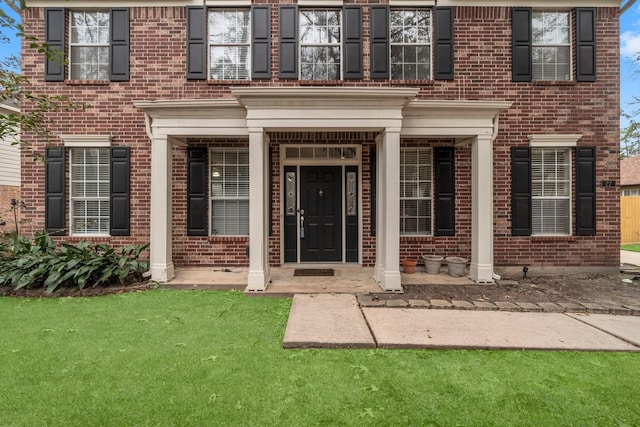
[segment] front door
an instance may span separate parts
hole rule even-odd
[[[299,206],[301,218],[300,243],[300,262],[342,262],[342,168],[338,166],[300,166],[300,201]]]

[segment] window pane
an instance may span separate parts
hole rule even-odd
[[[432,148],[402,148],[400,155],[401,162],[400,169],[400,230],[402,235],[430,235],[432,231],[432,172]]]
[[[531,150],[532,166],[532,234],[551,235],[570,235],[570,204],[571,178],[570,151],[566,149],[543,149],[535,148]]]
[[[71,216],[71,233],[76,234],[109,234],[109,219],[110,187],[109,152],[108,148],[91,149],[73,148],[70,155],[71,159],[70,171],[71,179],[70,198]]]
[[[217,80],[249,80],[250,76],[250,14],[248,10],[213,10],[208,14],[209,24],[209,48],[210,78]]]
[[[248,235],[249,209],[249,182],[248,149],[230,149],[216,148],[210,150],[211,188],[211,235]]]
[[[430,48],[431,38],[430,11],[422,10],[392,10],[390,18],[390,35],[391,45],[390,52],[391,78],[399,80],[422,80],[430,78],[431,60],[431,52]]]
[[[558,12],[538,11],[532,13],[532,32],[533,42],[532,55],[533,77],[536,80],[569,80],[571,77],[571,51],[570,47],[571,41],[570,15],[566,12]]]

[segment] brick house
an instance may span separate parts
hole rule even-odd
[[[150,0],[136,1],[30,0],[22,19],[27,32],[65,53],[66,64],[46,60],[25,45],[22,68],[35,91],[88,103],[91,109],[52,114],[58,139],[48,144],[26,135],[48,158],[46,166],[23,159],[23,195],[32,232],[45,228],[71,242],[89,238],[116,244],[150,242],[151,277],[163,282],[172,278],[175,266],[248,266],[248,290],[264,290],[269,283],[270,268],[287,263],[351,263],[374,267],[375,278],[384,290],[400,290],[400,259],[428,254],[455,255],[470,258],[470,277],[477,282],[493,282],[496,266],[575,267],[605,269],[619,266],[619,1],[609,0],[513,1],[447,0],[270,0]]]

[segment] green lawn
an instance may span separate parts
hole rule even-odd
[[[627,244],[625,245],[621,245],[621,250],[631,251],[636,252],[640,252],[640,244]]]
[[[0,298],[0,426],[193,426],[410,425],[640,425],[640,354],[500,351],[375,350],[283,350],[281,344],[290,305],[290,299],[248,298],[237,292],[159,291],[96,298],[32,299]]]

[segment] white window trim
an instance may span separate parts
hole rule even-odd
[[[208,208],[209,210],[208,214],[209,228],[209,237],[231,238],[238,237],[248,237],[250,234],[214,234],[213,231],[214,230],[212,205],[215,200],[247,200],[249,203],[249,210],[248,214],[250,214],[251,207],[250,200],[250,195],[243,197],[239,196],[235,197],[214,197],[211,190],[212,184],[211,170],[212,164],[212,152],[217,151],[225,152],[228,151],[245,151],[249,154],[249,148],[231,147],[209,147],[208,152],[208,193],[209,204]]]
[[[573,73],[574,64],[573,55],[573,43],[574,23],[573,16],[570,10],[560,9],[546,9],[542,8],[540,9],[534,9],[533,12],[568,13],[569,24],[568,22],[569,35],[569,39],[568,43],[544,44],[535,44],[532,39],[531,48],[531,55],[533,55],[533,49],[537,47],[569,47],[569,76],[567,80],[562,79],[558,81],[573,81],[574,78]],[[551,80],[547,79],[536,79],[533,75],[533,68],[532,71],[532,81],[553,81],[558,79]],[[534,26],[531,22],[531,28]]]
[[[234,5],[225,1],[224,3],[224,7],[212,8],[207,9],[206,13],[207,17],[207,79],[212,79],[211,74],[211,47],[222,47],[231,46],[235,47],[242,46],[247,46],[248,50],[247,64],[248,70],[247,79],[229,79],[225,78],[221,79],[213,79],[217,81],[252,81],[252,51],[252,21],[253,17],[250,8],[242,7],[244,5],[240,5],[237,7],[233,7]],[[248,38],[246,43],[241,43],[217,44],[210,41],[209,17],[212,12],[219,11],[240,11],[240,10],[249,12]],[[216,6],[220,6],[219,2]]]
[[[343,10],[330,7],[326,3],[322,3],[323,7],[298,9],[298,53],[298,76],[299,80],[320,82],[325,81],[330,81],[332,80],[318,79],[311,79],[313,80],[302,79],[302,57],[301,52],[304,47],[332,47],[337,46],[340,50],[340,61],[338,69],[339,74],[337,80],[343,80],[344,50],[343,46],[344,44],[344,23],[343,21],[344,17]],[[339,11],[340,18],[339,22],[340,34],[340,43],[327,43],[303,44],[302,40],[302,36],[300,32],[300,14],[305,11]]]
[[[72,14],[78,12],[106,12],[108,15],[110,10],[101,8],[84,8],[80,9],[71,9],[67,15],[68,21],[68,27],[66,36],[68,40],[68,72],[69,80],[90,81],[94,79],[86,79],[73,76],[72,71],[73,58],[72,57],[72,47],[97,47],[95,48],[105,47],[110,48],[110,43],[102,44],[82,44],[78,43],[76,44],[72,43],[72,39],[71,34],[73,26],[72,23]],[[110,32],[113,24],[110,16],[109,21],[109,26]],[[108,76],[103,80],[108,80],[110,76]],[[110,62],[106,65],[111,66]],[[109,54],[109,56],[109,62],[111,59]]]
[[[65,147],[74,148],[72,147],[83,148],[110,147],[112,142],[112,135],[58,135],[63,142]]]
[[[530,141],[530,147],[543,148],[568,148],[577,146],[577,142],[582,136],[582,134],[535,134],[531,135],[527,135]]]
[[[542,146],[532,147],[532,148],[564,150],[568,152],[569,181],[568,194],[567,196],[552,196],[554,197],[546,196],[534,196],[531,193],[531,199],[564,200],[568,200],[568,234],[550,233],[535,233],[532,231],[532,236],[539,237],[565,237],[573,235],[573,227],[572,220],[574,209],[572,205],[572,201],[573,195],[572,191],[574,180],[572,154],[569,146],[556,146]],[[533,223],[531,228],[533,229]]]
[[[402,237],[415,237],[434,236],[434,207],[435,203],[434,198],[435,187],[434,176],[434,152],[433,147],[401,147],[401,152],[405,150],[414,150],[412,149],[426,150],[430,151],[431,163],[431,185],[429,197],[405,197],[401,195],[400,188],[398,189],[400,202],[404,200],[431,200],[430,225],[430,233],[420,233],[416,231],[415,233],[405,233],[400,227],[400,222],[397,226],[400,228],[399,235]],[[402,162],[398,167],[402,168]],[[399,174],[403,174],[401,170]]]
[[[389,30],[391,27],[391,15],[394,11],[413,10],[424,10],[429,12],[429,34],[430,42],[426,44],[418,43],[393,43],[389,36],[389,67],[391,68],[392,63],[391,58],[392,53],[391,52],[393,46],[429,46],[429,76],[426,80],[433,80],[433,72],[434,52],[433,48],[434,44],[433,35],[434,37],[433,24],[433,10],[425,8],[423,4],[419,6],[409,7],[405,7],[389,10]],[[407,79],[403,77],[402,79],[394,79],[391,75],[391,69],[389,72],[389,80],[415,80],[413,79]]]
[[[68,221],[69,227],[69,234],[73,237],[110,237],[110,231],[103,233],[80,233],[74,232],[73,223],[74,214],[73,207],[73,203],[74,199],[73,194],[73,176],[72,172],[73,162],[73,150],[70,150],[69,157],[68,174],[69,172],[68,197],[68,202],[69,204],[68,209],[69,217]],[[76,145],[71,148],[87,149],[100,148],[106,148],[103,146],[89,146],[85,145]],[[94,198],[97,200],[102,200],[106,198],[110,201],[110,195],[106,197]],[[109,181],[111,184],[111,176],[109,176]],[[66,143],[64,147],[67,147]]]

